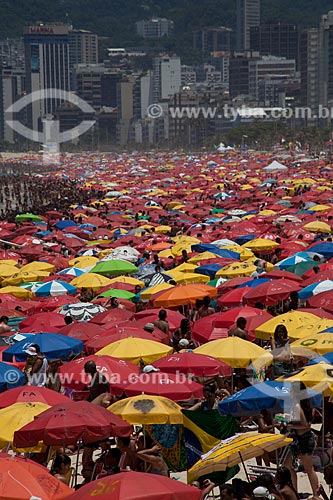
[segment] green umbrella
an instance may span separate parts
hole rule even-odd
[[[138,268],[131,263],[123,260],[118,260],[114,260],[102,261],[97,264],[90,272],[105,275],[115,275],[129,274],[137,272]]]
[[[218,209],[213,209],[211,212],[211,214],[217,214],[224,213],[225,211],[225,209],[220,209],[216,208]]]
[[[126,290],[118,289],[112,289],[112,288],[108,290],[100,294],[99,294],[97,298],[102,297],[113,297],[120,298],[130,300],[132,300],[135,296],[136,295]]]
[[[215,287],[215,288],[219,286],[225,282],[226,280],[223,278],[217,278],[215,279],[214,279],[208,282],[207,285],[209,285]]]
[[[28,213],[24,213],[26,214],[20,214],[15,217],[15,220],[18,222],[30,221],[28,220],[39,222],[43,222],[43,220],[41,217],[34,214]]]
[[[32,292],[36,291],[38,287],[45,284],[44,282],[40,281],[38,282],[26,282],[19,285],[19,287],[27,289],[32,291]]]
[[[311,260],[309,261],[301,262],[292,266],[287,267],[285,270],[293,273],[300,277],[307,271],[318,265],[318,262],[316,262]]]

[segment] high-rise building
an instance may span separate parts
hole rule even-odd
[[[255,52],[254,53],[248,52],[243,53],[236,53],[230,58],[229,63],[229,92],[231,99],[241,95],[250,95],[249,86],[249,76],[250,62],[255,59],[259,59],[259,53]]]
[[[153,96],[156,103],[162,100],[167,100],[174,94],[178,92],[181,86],[181,63],[180,58],[175,56],[171,57],[167,56],[163,56],[154,58],[153,64],[154,80],[154,92]]]
[[[0,139],[13,144],[16,138],[16,135],[13,129],[7,125],[6,120],[17,118],[12,115],[9,115],[6,111],[14,102],[24,95],[25,87],[25,71],[21,68],[16,68],[4,67],[0,69]],[[24,110],[22,110],[23,114]]]
[[[250,29],[260,25],[260,0],[237,0],[237,20],[236,43],[236,47],[237,51],[250,50]]]
[[[26,82],[26,89],[27,93],[38,91],[45,89],[55,89],[69,91],[70,87],[69,41],[69,36],[70,26],[62,24],[39,24],[26,27],[24,34],[25,58]],[[34,130],[38,130],[41,118],[54,113],[56,109],[63,100],[57,96],[47,99],[34,101],[28,111],[28,121]]]
[[[259,51],[261,55],[271,55],[279,57],[285,57],[288,59],[295,59],[298,64],[299,52],[299,31],[297,25],[278,23],[272,23],[268,24],[262,24],[259,26],[250,27],[250,48],[255,51]]]
[[[174,21],[164,18],[153,18],[148,20],[143,20],[136,22],[136,29],[138,35],[144,38],[157,39],[170,36],[174,29]]]
[[[105,70],[104,64],[79,64],[74,67],[75,82],[75,86],[77,94],[81,98],[96,110],[98,111],[101,107],[101,80]]]
[[[295,60],[290,60],[273,56],[263,56],[262,59],[252,60],[249,63],[249,94],[258,101],[260,100],[259,92],[260,86],[262,89],[263,82],[269,82],[270,87],[272,86],[272,82],[281,83],[295,78],[296,68],[296,64]],[[265,105],[270,105],[270,103],[265,103]]]
[[[315,114],[318,110],[319,100],[319,57],[320,51],[319,38],[319,29],[315,28],[311,28],[301,32],[300,39],[300,63],[301,83],[300,100],[301,106],[310,108]]]
[[[319,58],[319,104],[329,107],[333,107],[333,11],[329,11],[327,15],[322,15],[319,30],[319,51],[320,49]]]
[[[193,32],[193,47],[195,50],[199,50],[203,52],[226,51],[230,51],[230,41],[232,29],[222,26],[220,27],[208,27],[197,30]]]
[[[98,35],[90,31],[82,30],[71,30],[69,33],[69,47],[70,63],[71,67],[77,64],[98,64]]]

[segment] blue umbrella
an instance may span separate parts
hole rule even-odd
[[[236,238],[235,237],[235,242],[240,245],[244,244],[257,238],[257,235],[253,234],[249,234],[247,235],[243,235]]]
[[[314,283],[306,287],[298,292],[299,299],[304,300],[305,300],[313,296],[333,289],[333,280],[322,280],[324,281]]]
[[[26,351],[31,344],[37,344],[40,348],[41,352],[50,360],[55,359],[64,358],[70,355],[75,355],[80,354],[83,350],[83,341],[62,335],[49,333],[39,333],[34,336],[33,341],[23,340],[15,344],[9,348],[3,351],[3,361],[12,361],[14,355],[17,361],[25,361],[27,357]]]
[[[215,274],[224,266],[222,266],[218,264],[209,264],[207,265],[201,266],[196,268],[194,271],[196,273],[206,275],[212,278],[212,280],[215,276]]]
[[[64,281],[60,281],[54,280],[55,281],[50,281],[38,287],[38,288],[35,292],[35,296],[45,297],[56,296],[67,295],[65,294],[73,295],[77,293],[77,288]]]
[[[71,226],[77,226],[77,225],[74,221],[68,220],[60,220],[62,221],[58,221],[55,225],[59,230],[65,229]]]
[[[322,242],[324,243],[319,243],[313,246],[312,245],[310,250],[313,252],[317,252],[322,255],[327,259],[331,258],[333,255],[333,243],[329,242]]]
[[[210,244],[196,244],[191,246],[191,251],[196,252],[202,253],[206,251],[211,252],[223,258],[233,259],[238,260],[240,260],[240,254],[236,252],[229,250],[225,249],[221,249],[218,247],[214,245]]]
[[[266,278],[259,278],[255,279],[251,280],[253,281],[248,281],[236,287],[239,288],[243,288],[245,287],[254,288],[265,283],[269,281],[272,281],[272,279]]]
[[[25,376],[20,370],[15,367],[2,362],[0,362],[0,392],[4,391],[4,390],[13,388],[23,386],[25,382]]]
[[[245,388],[222,401],[218,403],[218,409],[221,415],[248,416],[256,415],[263,409],[269,410],[275,413],[284,412],[285,407],[290,407],[291,403],[290,394],[290,390],[291,384],[284,382],[270,381],[267,381]],[[322,395],[308,389],[308,393],[312,406],[321,406],[322,402]]]
[[[319,356],[313,359],[306,364],[306,366],[322,363],[333,364],[333,352],[329,352],[322,356]],[[328,332],[333,333],[333,328],[330,328],[328,329],[318,333],[323,333]]]

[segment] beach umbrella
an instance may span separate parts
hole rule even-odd
[[[79,267],[80,269],[84,269],[88,267],[94,266],[98,263],[98,258],[94,256],[83,256],[79,257],[76,257],[68,261],[68,266]]]
[[[20,428],[14,435],[14,442],[16,447],[24,448],[34,446],[41,441],[46,445],[51,446],[61,446],[75,444],[80,440],[87,444],[107,439],[111,436],[129,436],[131,432],[131,427],[128,423],[111,412],[102,407],[84,401],[76,402],[70,401],[68,402],[59,404],[47,409],[30,423]],[[3,410],[0,410],[0,415]]]
[[[41,271],[47,272],[51,272],[54,270],[55,266],[51,263],[39,261],[35,261],[24,265],[21,269],[21,271],[36,273],[37,274]]]
[[[256,366],[262,366],[271,364],[273,361],[273,356],[264,349],[250,342],[237,337],[230,337],[222,339],[215,340],[194,349],[194,352],[200,354],[205,354],[220,360],[233,367],[234,368],[247,368],[252,363],[256,362]]]
[[[38,297],[47,297],[54,296],[69,295],[73,295],[77,293],[77,288],[63,281],[54,280],[46,283],[38,287],[34,294]]]
[[[312,325],[318,322],[318,318],[313,314],[306,312],[302,312],[302,309],[298,310],[289,312],[270,319],[255,329],[255,334],[257,338],[267,340],[274,335],[275,330],[278,325],[282,324],[286,326],[288,333],[302,327],[306,325]]]
[[[243,317],[247,320],[254,316],[267,317],[267,320],[272,317],[266,312],[260,309],[254,307],[246,306],[241,307],[236,307],[229,310],[223,313],[219,313],[219,315],[215,317],[215,326],[218,328],[228,328],[232,326],[236,322],[239,317]],[[205,319],[209,321],[209,317]]]
[[[15,357],[17,361],[25,361],[27,357],[27,353],[25,351],[33,344],[37,344],[40,348],[40,350],[49,360],[56,359],[66,358],[67,356],[79,354],[83,349],[83,341],[61,335],[50,333],[39,333],[33,336],[33,340],[31,341],[25,339],[20,341],[3,351],[2,358],[5,361],[12,361],[13,357]]]
[[[61,394],[53,390],[42,387],[28,386],[23,387],[19,387],[10,389],[0,394],[0,408],[4,408],[9,407],[17,403],[41,403],[45,405],[52,406],[56,405],[61,403],[68,402],[68,398]]]
[[[27,328],[31,329],[31,332],[40,331],[44,331],[53,330],[57,331],[57,329],[63,327],[65,324],[62,316],[54,312],[41,312],[28,317],[21,321],[19,325],[19,329]]]
[[[60,314],[63,315],[70,316],[73,320],[80,321],[88,321],[95,317],[101,313],[105,312],[107,310],[99,304],[79,302],[77,303],[73,303],[64,305],[61,307]]]
[[[130,292],[126,290],[110,288],[110,289],[98,294],[97,298],[113,297],[131,300],[135,297],[135,294]],[[93,301],[95,300],[97,299],[93,299]]]
[[[189,469],[188,474],[188,481],[191,482],[200,477],[214,472],[223,471],[240,463],[244,463],[248,459],[261,456],[266,452],[271,452],[283,447],[285,447],[292,443],[292,439],[280,434],[276,435],[267,433],[249,433],[235,434],[237,435],[222,441],[209,452],[204,455],[194,466]]]
[[[16,367],[0,361],[0,392],[10,389],[18,387],[23,386],[25,382],[25,377],[23,373]]]
[[[112,284],[111,280],[105,277],[95,273],[86,273],[82,275],[73,279],[70,283],[71,285],[80,289],[84,288],[91,289],[97,292],[99,289]]]
[[[268,251],[274,249],[274,248],[279,246],[279,244],[274,241],[267,239],[261,238],[257,238],[243,244],[244,247],[254,251]]]
[[[15,221],[18,222],[23,222],[27,221],[36,222],[43,222],[43,218],[35,214],[29,213],[23,213],[25,214],[20,214],[15,217]]]
[[[146,287],[152,287],[169,281],[174,278],[170,275],[165,273],[157,272],[159,273],[153,273],[145,275],[140,275],[140,280],[143,281]]]
[[[98,314],[93,318],[90,321],[91,324],[106,325],[110,323],[114,323],[118,324],[125,321],[132,319],[134,314],[130,311],[124,309],[116,308],[114,309],[107,310]]]
[[[221,415],[232,415],[237,417],[244,416],[252,416],[260,413],[263,409],[268,410],[273,413],[284,413],[286,407],[290,408],[291,404],[290,391],[290,383],[273,381],[267,381],[252,385],[241,390],[223,400],[218,403],[218,409]],[[319,407],[323,404],[321,394],[308,390],[308,397],[314,407]]]
[[[326,363],[319,362],[315,364],[306,366],[290,376],[278,379],[284,382],[296,382],[303,383],[306,388],[310,388],[315,391],[322,394],[324,396],[332,396],[333,392],[333,365]]]
[[[310,323],[303,326],[295,330],[290,331],[288,335],[291,340],[298,340],[307,337],[312,334],[313,335],[326,331],[332,327],[333,327],[333,320],[326,319],[322,319],[317,316],[317,323]]]
[[[84,364],[90,361],[94,361],[98,370],[108,380],[110,384],[124,380],[139,374],[139,370],[137,366],[127,361],[126,361],[106,355],[92,355],[85,357],[72,360],[59,368],[59,372],[63,378],[62,385],[77,390],[81,390],[89,384],[90,378],[84,371]]]
[[[317,233],[317,232],[322,233],[329,233],[331,232],[331,228],[327,223],[320,221],[313,221],[308,223],[303,226],[303,229]]]
[[[92,324],[89,322],[80,322],[74,323],[64,326],[58,330],[59,334],[78,339],[85,342],[95,336],[102,335],[105,331],[103,328],[96,324]]]
[[[301,300],[305,300],[308,299],[313,296],[320,294],[324,292],[331,291],[333,288],[333,280],[331,280],[325,279],[327,280],[319,281],[308,286],[299,291],[298,295]]]
[[[171,288],[175,285],[171,285],[167,283],[163,282],[163,283],[147,288],[141,291],[139,296],[141,301],[148,301],[152,296],[166,290],[172,289]]]
[[[304,357],[308,357],[308,351],[313,351],[319,354],[323,354],[328,353],[333,351],[333,333],[329,332],[324,332],[326,333],[312,334],[308,335],[292,343],[291,348],[292,353],[296,355],[300,355],[304,354]]]
[[[167,477],[140,472],[129,471],[107,477],[91,482],[69,497],[68,500],[89,500],[98,490],[99,500],[106,500],[110,498],[111,491],[113,500],[154,500],[157,498],[161,500],[200,500],[201,490],[178,481],[175,481]]]
[[[291,292],[299,291],[300,289],[299,285],[295,282],[291,282],[284,280],[272,280],[250,290],[243,296],[243,302],[249,304],[254,305],[258,302],[262,303],[266,305],[274,305],[281,301],[287,300]]]
[[[0,430],[0,448],[4,448],[13,443],[15,430],[16,431],[34,420],[35,416],[36,416],[51,407],[50,406],[39,402],[32,403],[30,402],[17,402],[8,407],[2,408],[0,411],[0,420],[2,424]],[[37,440],[36,443],[31,446],[23,446],[23,448],[31,448],[38,445],[40,440]]]
[[[172,352],[173,348],[160,343],[149,340],[132,337],[129,337],[112,343],[95,353],[98,355],[107,355],[129,361],[135,364],[139,364],[142,359],[146,365],[162,357]]]
[[[0,473],[1,477],[0,490],[0,498],[8,500],[31,500],[35,499],[52,500],[63,500],[69,497],[73,490],[63,483],[51,475],[48,469],[30,460],[18,456],[8,455],[2,452],[0,455]]]
[[[118,401],[107,408],[107,410],[112,412],[133,425],[158,424],[183,424],[183,415],[181,411],[181,407],[173,401],[167,398],[160,396],[141,395],[131,397]]]
[[[239,262],[225,266],[216,273],[216,277],[233,278],[244,276],[249,276],[254,272],[255,272],[257,268],[254,264],[246,262]]]
[[[207,285],[201,284],[192,284],[190,285],[186,285],[176,286],[169,290],[161,294],[154,302],[154,307],[172,307],[180,305],[194,304],[197,299],[201,299],[205,296],[215,297],[217,294],[217,290],[214,288]]]
[[[124,391],[128,397],[135,396],[140,394],[155,395],[162,396],[175,401],[188,400],[192,398],[199,398],[203,397],[203,386],[185,377],[185,375],[181,381],[179,375],[171,374],[160,372],[153,372],[148,374],[144,373],[140,375],[131,377],[131,379],[112,385],[111,391],[114,395],[120,389],[120,395]]]
[[[98,262],[94,268],[89,272],[104,275],[115,275],[132,274],[138,271],[138,268],[131,263],[125,260],[110,260],[106,261],[102,261]]]
[[[7,294],[12,295],[15,297],[25,300],[31,299],[35,296],[34,295],[31,291],[17,286],[6,286],[0,289],[0,294]]]
[[[212,357],[205,355],[193,353],[192,351],[186,351],[172,354],[164,357],[154,362],[154,366],[163,372],[170,373],[175,373],[192,374],[197,377],[212,377],[218,375],[227,376],[231,376],[231,367]]]
[[[76,267],[72,267],[70,268],[66,268],[58,272],[57,274],[61,276],[65,275],[68,276],[73,276],[73,278],[78,277],[85,273],[86,272],[82,269]]]

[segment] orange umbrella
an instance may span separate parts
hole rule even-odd
[[[160,295],[154,302],[154,307],[172,307],[182,305],[191,304],[195,304],[197,299],[202,299],[204,296],[215,297],[217,296],[217,289],[208,285],[200,284],[192,284],[186,285],[176,286],[168,290]]]
[[[74,491],[51,475],[47,469],[29,460],[24,459],[20,457],[16,457],[10,456],[4,453],[0,453],[0,472],[1,476],[0,491],[0,498],[11,500],[29,500],[33,498],[39,498],[45,500],[61,500],[66,498]]]

